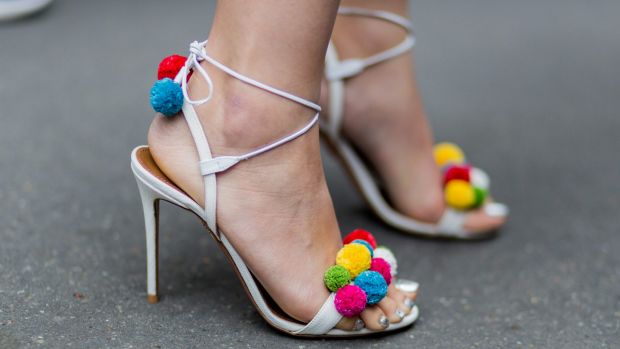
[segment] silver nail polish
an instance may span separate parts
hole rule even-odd
[[[484,210],[486,214],[492,217],[505,217],[508,215],[509,211],[508,207],[505,205],[500,203],[492,202],[484,205]]]
[[[415,306],[415,302],[413,300],[409,299],[405,299],[404,303],[406,307],[407,306],[410,310],[411,309]]]
[[[389,321],[386,316],[381,316],[378,322],[379,322],[380,326],[384,328],[387,328],[389,324]]]
[[[358,331],[362,330],[365,326],[363,320],[359,319],[357,319],[354,326],[354,331]]]
[[[399,279],[395,281],[395,284],[396,288],[402,291],[409,293],[414,293],[418,291],[419,287],[419,283],[418,283],[414,281],[403,279]]]
[[[405,313],[400,309],[398,309],[395,311],[395,315],[401,319],[401,320],[405,317]]]

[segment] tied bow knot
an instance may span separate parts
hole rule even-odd
[[[201,42],[195,41],[190,44],[189,51],[190,53],[184,65],[179,72],[175,79],[176,82],[181,84],[183,95],[185,99],[189,104],[196,105],[201,105],[212,99],[214,87],[212,80],[207,72],[200,64],[200,62],[206,59],[207,55],[204,47],[207,41]],[[187,84],[188,76],[192,71],[192,70],[197,71],[204,79],[207,83],[208,87],[208,93],[206,98],[194,100],[189,97]]]

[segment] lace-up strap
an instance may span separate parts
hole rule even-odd
[[[335,62],[327,67],[326,72],[326,76],[328,80],[336,80],[345,79],[356,75],[362,72],[365,68],[393,58],[409,51],[415,44],[415,38],[410,20],[396,14],[390,12],[351,7],[341,7],[338,11],[338,15],[357,16],[363,16],[383,20],[399,26],[406,30],[408,34],[402,42],[395,46],[386,50],[365,58],[353,58]]]
[[[403,41],[397,45],[393,47],[368,57],[364,58],[351,58],[340,61],[335,48],[332,42],[328,47],[325,64],[325,75],[328,81],[329,87],[329,121],[323,122],[322,129],[328,132],[331,136],[336,136],[340,131],[342,119],[344,102],[344,84],[343,80],[359,74],[369,67],[393,58],[405,53],[409,51],[415,44],[415,38],[412,26],[409,20],[399,15],[386,11],[374,10],[352,7],[340,7],[338,11],[338,15],[355,16],[362,16],[386,21],[399,26],[406,30],[407,34]]]
[[[219,237],[216,221],[217,195],[216,174],[229,169],[241,161],[252,158],[291,141],[303,135],[315,125],[319,119],[320,105],[292,94],[278,89],[250,78],[226,66],[207,54],[205,47],[206,42],[195,42],[190,45],[190,55],[174,80],[181,85],[184,97],[183,112],[198,151],[200,171],[204,179],[205,200],[203,217],[207,223],[208,227]],[[293,133],[272,143],[242,155],[229,155],[213,157],[209,145],[207,138],[201,123],[195,111],[194,106],[204,104],[211,100],[214,92],[214,85],[208,74],[200,64],[201,61],[206,61],[229,75],[243,82],[297,103],[314,110],[318,112],[314,116],[305,126]],[[208,94],[204,99],[193,100],[188,96],[187,77],[192,70],[202,76],[207,83],[209,90]]]

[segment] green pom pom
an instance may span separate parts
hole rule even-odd
[[[476,187],[474,187],[475,201],[473,207],[477,208],[482,206],[484,203],[487,197],[488,193],[488,191],[482,188]]]
[[[340,288],[350,283],[351,277],[350,272],[345,268],[338,265],[334,265],[327,270],[324,275],[324,282],[327,288],[332,292],[336,292]]]

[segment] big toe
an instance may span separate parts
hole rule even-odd
[[[373,331],[381,331],[386,329],[389,325],[389,319],[378,305],[368,306],[360,315],[360,318],[364,321],[365,327]]]
[[[343,330],[350,331],[356,331],[360,330],[364,328],[364,324],[363,320],[358,317],[343,317],[340,322],[336,325],[336,328]]]
[[[405,314],[409,314],[415,304],[415,300],[417,296],[417,283],[412,281],[404,280],[396,280],[396,284],[392,283],[388,288],[388,292],[387,296],[393,301],[397,302],[399,309],[403,310]],[[401,288],[397,285],[403,283],[406,287]]]

